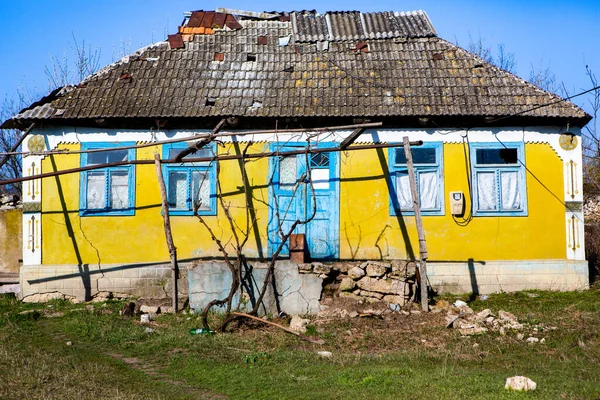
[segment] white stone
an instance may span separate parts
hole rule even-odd
[[[379,264],[369,264],[366,268],[366,272],[368,276],[373,277],[380,277],[384,275],[387,271],[387,267],[385,265]]]
[[[142,314],[140,317],[140,322],[143,323],[149,323],[151,320],[151,318],[149,314]]]
[[[493,315],[490,309],[486,309],[476,314],[476,319],[479,321],[483,321],[491,317],[493,318]]]
[[[523,340],[524,338],[524,334],[520,333],[518,334],[517,335],[517,339],[519,340]]]
[[[498,315],[500,319],[509,321],[517,323],[518,321],[516,317],[516,316],[511,313],[501,310],[500,310],[498,314]]]
[[[535,390],[537,386],[536,383],[527,377],[523,376],[512,376],[514,377],[506,378],[505,389],[515,390],[516,391],[524,391]]]
[[[539,342],[539,338],[534,337],[530,337],[525,340],[529,343],[535,343]]]
[[[307,329],[306,328],[306,327],[310,321],[311,320],[301,318],[301,317],[297,315],[293,315],[291,320],[290,323],[290,329],[297,332],[301,333],[305,333]]]
[[[379,279],[368,277],[364,277],[356,283],[363,290],[371,292],[377,292],[387,294],[404,295],[404,282],[399,280],[389,279]]]
[[[357,280],[365,276],[365,271],[359,267],[352,267],[348,272],[348,276],[353,279],[356,280]]]
[[[318,355],[325,358],[330,358],[332,357],[332,353],[328,351],[321,351],[317,352]]]
[[[66,344],[68,346],[72,346],[72,342],[71,341],[67,341]]]
[[[467,303],[461,300],[456,300],[454,304],[455,307],[459,308],[463,307],[467,307],[468,306]]]

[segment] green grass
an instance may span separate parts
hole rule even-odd
[[[529,292],[493,295],[487,300],[469,303],[476,312],[489,307],[494,313],[501,309],[514,313],[521,321],[540,330],[537,335],[547,343],[531,345],[517,339],[515,332],[502,336],[494,332],[464,339],[457,331],[445,329],[443,314],[398,316],[384,320],[362,318],[310,325],[310,334],[324,338],[325,345],[315,345],[278,330],[258,325],[238,327],[229,333],[211,336],[189,335],[189,329],[200,326],[198,316],[168,315],[160,317],[149,335],[137,319],[119,317],[120,302],[95,303],[93,308],[56,301],[47,305],[22,304],[7,296],[0,297],[0,398],[30,398],[85,399],[89,398],[150,399],[206,398],[216,394],[235,399],[321,399],[373,398],[436,399],[444,398],[535,399],[600,399],[600,289],[582,292]],[[525,393],[510,392],[504,389],[504,379],[514,375],[527,375],[539,385],[537,391]],[[321,358],[316,353],[321,350],[332,351],[333,358]]]

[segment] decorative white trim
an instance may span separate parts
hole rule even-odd
[[[23,213],[23,257],[23,265],[41,265],[42,239],[41,213],[36,212],[34,213]]]

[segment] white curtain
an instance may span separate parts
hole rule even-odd
[[[198,210],[210,210],[210,177],[209,172],[203,172],[195,171],[192,173],[193,197],[195,202],[199,205]]]
[[[128,200],[128,171],[112,171],[111,174],[111,209],[125,209],[129,207]]]
[[[169,174],[169,187],[168,200],[170,208],[188,210],[187,199],[188,195],[187,178],[187,172],[183,171],[170,171]]]
[[[410,210],[413,208],[413,204],[412,197],[410,189],[410,182],[409,177],[407,172],[396,172],[396,189],[398,201],[401,210]]]
[[[496,192],[495,172],[477,172],[478,208],[480,210],[496,210]]]
[[[520,204],[520,200],[518,172],[514,171],[508,172],[501,172],[502,203],[502,210],[517,210],[521,208]]]
[[[429,172],[419,172],[419,185],[420,205],[422,210],[434,210],[439,208],[438,201],[438,174],[434,170]]]
[[[279,163],[279,179],[280,187],[292,187],[296,184],[297,176],[296,156],[288,156],[280,159]]]
[[[87,179],[87,209],[103,209],[105,205],[105,199],[106,177],[104,172],[88,172]]]

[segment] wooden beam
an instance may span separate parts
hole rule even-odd
[[[354,130],[350,136],[349,136],[341,142],[340,147],[343,151],[345,149],[355,141],[366,129],[367,128],[359,127]]]
[[[36,123],[32,123],[26,130],[19,138],[12,147],[9,152],[5,154],[3,158],[0,161],[0,168],[7,162],[9,158],[12,154],[11,153],[15,152],[29,134],[34,127]]]
[[[211,133],[201,133],[196,135],[188,137],[164,140],[128,146],[120,146],[101,149],[72,150],[66,149],[36,152],[12,152],[0,153],[0,155],[43,155],[43,156],[55,154],[59,155],[72,154],[84,154],[100,152],[125,150],[152,147],[164,144],[187,142],[209,137]],[[353,129],[358,127],[371,128],[383,126],[382,122],[376,122],[374,123],[369,123],[337,126],[314,128],[274,129],[268,130],[220,132],[216,135],[218,138],[223,137],[258,135],[286,133],[308,133],[315,132],[319,134],[340,130]]]
[[[174,160],[177,162],[181,162],[184,157],[190,154],[194,153],[198,150],[202,148],[211,142],[215,139],[217,134],[226,122],[226,118],[222,118],[219,122],[208,136],[201,139],[195,142],[194,144],[178,153]]]
[[[208,157],[188,158],[185,162],[210,162],[216,160],[222,161],[233,160],[237,160],[243,158],[248,159],[305,154],[314,154],[330,152],[337,152],[341,151],[339,147],[331,147],[329,148],[315,148],[299,150],[285,151],[277,151],[258,153],[253,153],[244,155],[238,154],[215,156],[217,157]],[[56,171],[1,181],[0,186],[19,182],[23,182],[38,179],[63,175],[67,174],[100,169],[110,167],[114,167],[128,165],[140,165],[153,164],[154,160],[130,160],[110,163],[92,165]],[[392,148],[404,146],[402,143],[376,143],[378,144],[361,145],[357,145],[347,148],[346,151],[353,151],[382,148]],[[173,159],[161,160],[161,164],[173,164],[178,162]],[[418,146],[422,145],[422,141],[409,142],[413,146]]]
[[[427,270],[426,262],[428,255],[426,245],[425,234],[422,222],[419,197],[416,184],[416,177],[410,144],[408,137],[404,137],[403,142],[408,171],[411,194],[413,202],[413,207],[418,236],[420,253],[419,272],[419,280],[421,300],[422,309],[425,313],[429,311],[428,301]]]
[[[160,156],[156,153],[154,162],[156,167],[156,172],[158,180],[161,199],[163,222],[167,246],[169,251],[172,271],[172,303],[173,311],[177,314],[178,304],[178,286],[177,282],[179,274],[177,259],[177,252],[173,240],[170,221],[166,188],[162,172]]]

